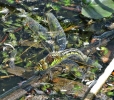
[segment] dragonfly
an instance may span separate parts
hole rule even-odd
[[[55,51],[54,45],[58,46],[59,51],[60,50],[64,50],[66,47],[66,36],[63,29],[62,28],[55,16],[51,13],[46,13],[47,19],[49,23],[47,24],[49,24],[50,32],[48,32],[47,28],[44,27],[35,20],[32,18],[27,16],[24,23],[26,23],[28,26],[34,33],[39,35],[40,39],[44,40],[46,44],[47,43],[50,47],[51,46],[52,51]],[[54,19],[53,20],[53,21],[50,20]],[[55,39],[56,41],[56,42],[54,41]]]
[[[90,58],[83,54],[81,50],[74,48],[66,49],[67,40],[66,37],[65,33],[56,17],[51,13],[50,12],[45,14],[47,18],[49,27],[51,32],[47,31],[49,30],[47,29],[40,24],[35,20],[32,18],[27,16],[24,21],[24,23],[26,23],[31,30],[34,30],[32,31],[36,33],[34,34],[38,34],[40,39],[41,39],[46,43],[50,45],[50,41],[52,41],[55,43],[51,43],[52,48],[52,52],[49,52],[49,54],[38,62],[37,66],[34,67],[34,71],[36,72],[43,71],[48,71],[46,70],[54,67],[58,65],[62,62],[66,61],[68,62],[64,62],[68,64],[71,60],[72,62],[70,63],[73,63],[75,65],[77,64],[73,62],[75,61],[69,58],[74,58],[76,60],[84,63],[88,65],[93,66],[100,68],[102,67],[99,63],[95,63],[95,61],[94,61]],[[29,82],[36,80],[37,77],[39,80],[41,77],[40,75],[39,78],[38,78],[36,74],[34,75],[24,82],[25,83],[21,85],[21,87],[25,87],[29,84],[31,83]],[[2,95],[1,94],[0,98],[2,98],[16,90],[20,88],[20,86],[17,86],[12,89],[11,89]],[[52,47],[55,45],[57,45],[59,49],[58,51],[54,51],[56,50]],[[11,57],[14,57],[16,52],[16,51],[11,54]],[[18,97],[19,97],[18,93],[17,96]],[[84,78],[84,77],[85,76],[81,77]],[[20,95],[22,95],[21,93]],[[83,75],[83,72],[82,73]]]
[[[32,18],[27,16],[25,19],[25,23],[27,23],[28,27],[32,30],[33,30],[34,33],[38,34],[41,39],[45,41],[45,43],[49,44],[52,48],[52,52],[50,52],[47,56],[40,60],[35,68],[36,71],[43,70],[48,69],[46,68],[51,68],[59,64],[63,61],[73,56],[75,56],[75,59],[79,61],[83,62],[92,66],[99,67],[97,68],[102,68],[102,66],[94,61],[90,59],[90,58],[85,55],[78,49],[74,48],[66,49],[67,40],[66,37],[65,33],[62,27],[57,19],[54,15],[53,13],[49,12],[48,11],[45,15],[47,19],[50,31],[49,29],[49,31],[35,20]],[[57,52],[54,47],[55,45],[59,48]]]

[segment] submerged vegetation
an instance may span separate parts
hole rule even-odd
[[[113,58],[114,48],[113,44],[114,42],[114,25],[113,27],[114,20],[113,16],[114,6],[114,0],[0,0],[0,36],[0,57],[1,55],[0,64],[0,100],[8,100],[9,97],[12,100],[38,100],[39,98],[43,100],[83,100],[87,96],[88,92],[93,86],[97,80],[102,74]],[[96,100],[100,99],[101,100],[109,99],[114,97],[114,73],[113,71],[102,87],[101,91],[96,95],[94,99]],[[18,79],[14,84],[14,78]],[[6,80],[10,81],[8,84]],[[93,100],[93,98],[88,99]]]

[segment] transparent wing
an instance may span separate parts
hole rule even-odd
[[[37,21],[30,17],[26,17],[24,24],[25,22],[31,30],[36,34],[38,34],[39,37],[43,40],[45,41],[42,41],[43,46],[49,48],[47,49],[51,49],[53,52],[53,42],[51,38],[50,34],[49,34],[47,29],[37,22]]]
[[[25,22],[28,26],[33,32],[38,33],[39,37],[43,39],[44,40],[50,40],[51,38],[49,34],[47,34],[48,30],[37,22],[37,21],[30,17],[26,17]]]
[[[56,43],[59,47],[59,50],[64,50],[66,47],[66,36],[63,29],[55,16],[51,13],[46,13],[47,18],[50,30],[52,33],[51,35],[54,39]]]

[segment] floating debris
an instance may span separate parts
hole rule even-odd
[[[13,50],[10,55],[10,61],[9,66],[12,68],[16,67],[15,66],[15,62],[14,64],[16,53],[17,55],[17,50]]]
[[[24,68],[15,66],[14,68],[9,68],[5,69],[8,70],[6,71],[14,75],[18,76],[22,76],[22,75],[25,71],[25,69]]]
[[[9,9],[7,8],[3,8],[0,12],[1,14],[5,14],[9,13]]]

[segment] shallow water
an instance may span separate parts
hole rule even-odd
[[[19,14],[16,12],[12,13],[16,7],[22,8],[26,10],[28,14],[32,14],[32,17],[38,20],[41,25],[44,26],[48,29],[49,27],[45,21],[45,12],[52,10],[51,12],[58,18],[59,22],[65,31],[66,28],[68,31],[64,32],[66,33],[66,37],[68,41],[67,46],[67,48],[73,48],[71,47],[78,48],[83,47],[83,41],[84,43],[87,39],[87,42],[90,42],[91,38],[95,35],[99,35],[106,31],[103,27],[99,27],[102,26],[106,23],[101,21],[95,20],[95,24],[89,25],[87,25],[90,19],[84,17],[79,15],[79,13],[73,10],[72,9],[66,9],[66,8],[61,6],[64,3],[60,4],[57,2],[60,0],[38,0],[36,4],[36,2],[26,2],[26,0],[22,2],[26,5],[23,6],[19,4],[5,4],[3,3],[6,1],[1,0],[0,3],[0,7],[7,7],[9,8],[11,12],[9,16],[5,20],[14,21],[10,24],[5,24],[5,26],[3,21],[1,21],[0,27],[1,25],[0,30],[3,31],[3,29],[7,29],[14,32],[14,30],[20,28],[20,30],[15,32],[17,33],[15,35],[16,37],[18,42],[21,38],[26,41],[28,39],[33,41],[35,38],[36,40],[38,39],[37,34],[34,38],[34,35],[32,36],[34,30],[32,31],[27,29],[21,28],[20,27],[22,26],[18,25],[15,25],[19,22],[15,20],[18,19],[21,24],[22,19],[15,16],[15,14]],[[34,46],[31,48],[21,56],[20,63],[17,62],[19,66],[24,67],[31,67],[36,66],[38,62],[41,57],[41,55],[38,55],[37,54],[38,52],[39,51],[35,48],[38,48],[39,45],[36,46],[38,47]],[[5,79],[1,79],[0,82],[0,94],[1,94],[15,86],[21,81],[22,81],[22,78],[16,76],[14,77],[13,77]],[[18,47],[16,47],[19,51],[21,54],[18,54],[18,56],[21,55],[27,48],[28,45],[29,47],[35,43],[28,44],[21,44],[23,41],[21,41],[20,45],[15,45]],[[60,11],[57,11],[51,9],[54,7],[56,7],[61,5]],[[71,8],[74,7],[76,7],[76,3],[78,5],[80,0],[79,0],[76,2],[72,3],[72,4]],[[9,37],[10,38],[7,38],[6,42],[9,41],[15,40],[14,36],[13,38]],[[1,64],[3,60],[4,60],[3,58],[0,60]],[[46,3],[49,3],[48,7],[47,8]],[[109,45],[109,49],[110,48],[113,43]],[[80,27],[78,28],[74,28],[74,26]],[[53,6],[49,6],[50,4],[55,5]],[[69,30],[67,28],[69,27],[72,26]],[[45,53],[44,56],[48,54],[46,53]],[[29,9],[26,8],[27,5]],[[0,34],[4,35],[5,34],[1,33]],[[2,2],[4,5],[1,5]],[[48,52],[51,52],[49,49]],[[1,17],[2,17],[1,13],[0,16]],[[0,39],[1,41],[4,39]],[[41,41],[43,44],[44,42],[43,40],[43,42]],[[40,46],[43,48],[45,47]],[[38,56],[34,57],[36,55],[37,55]],[[78,38],[78,39],[76,38],[77,36]],[[98,25],[97,27],[95,26]],[[32,61],[32,64],[30,64],[31,63]],[[29,59],[30,57],[30,61]],[[22,63],[21,61],[22,59]],[[2,53],[1,54],[2,56]],[[9,53],[8,54],[9,56]],[[32,57],[34,58],[31,58]],[[29,61],[29,64],[28,63]]]
[[[4,79],[0,79],[0,94],[4,93],[5,92],[15,86],[19,84],[16,84],[20,82],[24,80],[23,79],[19,77],[15,76],[13,77],[12,77]]]

